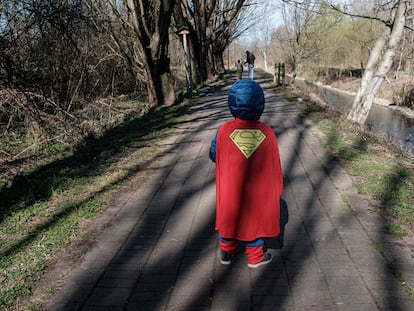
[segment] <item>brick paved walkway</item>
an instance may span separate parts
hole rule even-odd
[[[65,285],[50,302],[46,310],[145,310],[210,311],[303,310],[414,310],[414,302],[410,301],[403,284],[395,278],[386,261],[393,262],[414,287],[414,264],[410,252],[399,239],[386,233],[385,225],[379,214],[369,211],[367,202],[357,194],[344,170],[325,154],[318,131],[293,107],[273,94],[264,86],[267,106],[261,120],[273,127],[278,136],[285,179],[285,199],[288,204],[289,219],[285,232],[284,249],[270,249],[274,257],[272,263],[257,269],[248,269],[244,255],[238,256],[230,266],[221,266],[218,257],[218,245],[214,229],[215,197],[214,165],[208,158],[208,149],[219,125],[230,118],[226,103],[229,86],[201,98],[199,104],[192,108],[187,119],[163,143],[164,156],[148,181],[141,187],[119,198],[112,208],[108,226],[81,266],[65,278]]]

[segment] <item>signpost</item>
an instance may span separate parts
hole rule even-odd
[[[188,93],[192,91],[192,80],[191,65],[190,50],[187,41],[187,36],[190,32],[186,29],[184,29],[179,32],[180,33],[178,34],[183,36],[183,44],[186,57],[185,58],[186,79],[187,91]]]

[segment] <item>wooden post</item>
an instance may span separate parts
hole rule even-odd
[[[192,85],[192,75],[191,64],[190,51],[189,47],[187,43],[187,36],[190,32],[189,31],[184,29],[178,33],[183,36],[183,42],[185,54],[185,60],[186,77],[187,91],[188,93],[192,91],[193,86]]]
[[[281,63],[278,63],[278,76],[277,83],[278,87],[280,85],[281,77]]]
[[[283,63],[279,63],[276,65],[275,63],[275,68],[274,83],[278,84],[276,85],[278,86],[282,85],[284,88],[285,84],[285,64]],[[277,75],[276,72],[276,67],[277,69]]]

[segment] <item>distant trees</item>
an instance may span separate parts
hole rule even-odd
[[[318,8],[316,4],[312,1],[305,1],[301,3],[296,2],[291,5],[282,7],[283,18],[285,25],[285,30],[281,39],[284,41],[283,46],[288,46],[288,52],[284,55],[288,57],[288,62],[295,73],[300,73],[304,72],[307,64],[314,64],[318,62],[316,61],[309,60],[321,54],[320,48],[317,43],[316,36],[324,36],[323,30],[311,26],[318,16],[315,12]]]
[[[249,0],[194,0],[190,1],[184,0],[177,0],[177,4],[174,10],[174,24],[176,31],[186,29],[190,31],[189,40],[194,80],[198,83],[201,83],[213,75],[224,71],[223,53],[230,43],[248,28],[255,20],[253,17],[247,18],[247,14],[253,6],[253,1]]]
[[[274,31],[272,38],[274,49],[278,50],[278,58],[284,60],[294,72],[300,75],[314,78],[321,73],[321,69],[329,67],[346,68],[360,68],[362,63],[366,61],[370,48],[378,34],[382,31],[382,25],[376,21],[372,21],[350,18],[342,13],[335,10],[323,2],[311,1],[294,2],[286,1],[290,4],[282,6],[281,10],[284,24]]]
[[[406,46],[411,42],[410,35],[404,37],[405,29],[412,34],[413,28],[407,25],[407,16],[412,20],[412,2],[405,0],[397,0],[385,2],[369,1],[362,3],[355,1],[348,6],[335,5],[327,1],[303,1],[281,0],[286,3],[284,7],[285,25],[277,30],[274,34],[274,38],[283,44],[288,49],[282,51],[286,60],[297,74],[317,75],[322,67],[361,67],[364,74],[348,118],[356,123],[364,124],[368,115],[375,96],[393,65],[400,70],[403,63],[409,65],[412,58]],[[407,61],[402,56],[404,49]],[[399,50],[399,58],[395,59]]]

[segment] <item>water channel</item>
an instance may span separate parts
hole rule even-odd
[[[414,118],[411,118],[399,111],[383,105],[374,104],[372,107],[366,123],[371,125],[371,131],[384,133],[403,148],[414,154]],[[296,78],[294,84],[298,87],[317,96],[326,103],[345,112],[349,110],[352,104],[354,96],[336,89],[306,81],[305,80]]]

